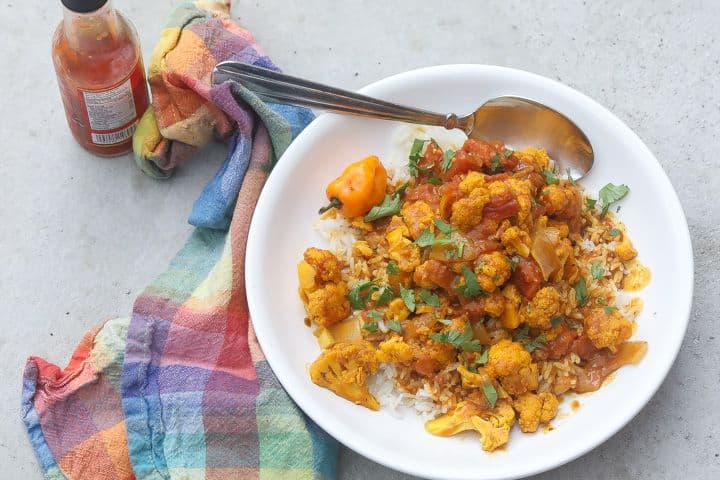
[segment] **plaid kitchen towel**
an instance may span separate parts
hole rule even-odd
[[[229,59],[275,68],[248,33],[230,20],[228,3],[199,2],[178,7],[154,52],[149,71],[154,104],[144,117],[133,141],[139,166],[150,175],[165,177],[197,148],[217,136],[229,139],[229,157],[195,204],[190,220],[197,228],[163,274],[136,299],[131,320],[114,318],[87,334],[64,370],[32,356],[25,369],[22,400],[23,419],[47,479],[334,479],[338,444],[309,420],[288,397],[271,372],[254,337],[249,317],[244,285],[244,255],[248,228],[255,202],[273,164],[296,135],[313,119],[309,110],[264,103],[237,83],[210,86],[210,72],[216,62]]]

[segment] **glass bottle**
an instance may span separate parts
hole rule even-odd
[[[62,0],[64,16],[54,35],[52,50],[52,55],[65,112],[69,126],[76,140],[88,151],[101,156],[114,156],[126,153],[132,149],[132,135],[140,118],[148,106],[148,93],[140,46],[135,29],[130,21],[113,7],[111,0]]]

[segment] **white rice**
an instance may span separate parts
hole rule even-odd
[[[420,389],[414,394],[409,393],[398,390],[395,383],[396,369],[394,365],[390,363],[383,363],[380,366],[377,374],[369,380],[370,391],[374,395],[381,405],[382,409],[386,410],[393,416],[398,418],[403,417],[406,412],[410,412],[421,417],[425,420],[433,419],[446,411],[434,403],[431,395],[425,386]]]

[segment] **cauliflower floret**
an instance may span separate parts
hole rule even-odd
[[[488,354],[488,362],[486,365],[487,370],[495,377],[499,377],[511,375],[517,373],[522,367],[531,365],[531,357],[521,344],[507,339],[503,339],[490,347]]]
[[[516,226],[511,226],[502,233],[501,241],[506,251],[510,255],[518,254],[526,258],[530,253],[530,247],[532,243],[531,239],[528,233]]]
[[[330,389],[336,394],[353,402],[373,410],[379,410],[380,404],[369,391],[367,383],[369,376],[377,373],[378,365],[375,350],[368,341],[359,341],[350,343],[338,343],[323,352],[310,366],[310,377],[315,384]]]
[[[394,363],[407,362],[413,358],[413,350],[411,346],[403,341],[402,338],[396,336],[380,344],[376,356],[378,361],[384,363]]]
[[[530,365],[521,367],[517,373],[500,378],[500,383],[505,391],[510,395],[519,395],[529,391],[536,390],[539,384],[538,367],[536,363],[531,363]]]
[[[518,414],[518,422],[522,431],[528,433],[537,431],[540,424],[546,424],[556,416],[558,408],[558,400],[556,396],[549,392],[544,392],[537,394],[529,393],[525,393],[519,396],[513,403],[514,408]]]
[[[388,243],[388,253],[391,259],[397,262],[399,270],[406,272],[411,272],[415,270],[420,263],[420,248],[407,238],[409,235],[409,229],[404,225],[389,231],[386,235],[386,239]]]
[[[506,256],[499,252],[495,251],[488,254],[481,255],[478,259],[478,262],[476,270],[478,281],[485,292],[489,293],[494,291],[498,287],[504,284],[511,277],[511,268]]]
[[[366,240],[360,240],[355,242],[352,246],[352,250],[354,255],[360,257],[369,258],[373,256],[374,252],[372,248]]]
[[[478,431],[481,435],[482,448],[486,451],[492,451],[506,444],[509,438],[509,432],[515,420],[515,413],[509,402],[505,400],[500,400],[491,412],[482,410],[480,406],[470,401],[459,402],[453,410],[433,420],[428,421],[425,425],[426,430],[432,434],[440,436],[449,436],[471,429]]]
[[[518,224],[528,229],[531,229],[533,220],[532,213],[534,190],[533,186],[529,180],[521,180],[513,178],[506,180],[515,196],[520,209],[517,215]]]
[[[470,171],[460,183],[459,186],[460,190],[466,195],[478,188],[485,186],[485,177],[482,173],[475,171]]]
[[[509,329],[515,329],[520,325],[521,321],[519,313],[519,308],[521,301],[521,297],[516,287],[512,284],[509,284],[502,289],[502,294],[505,300],[503,308],[503,312],[501,318],[502,327]]]
[[[637,256],[638,252],[634,247],[628,235],[622,230],[622,238],[617,244],[614,249],[621,261],[626,262],[633,259]]]
[[[626,318],[619,310],[613,310],[611,313],[609,308],[594,308],[585,315],[584,321],[587,334],[594,346],[598,348],[608,348],[614,352],[620,344],[630,338],[633,329],[631,321]]]
[[[536,293],[531,302],[527,304],[526,308],[521,309],[522,320],[526,322],[530,327],[537,328],[544,330],[551,328],[551,319],[557,315],[560,311],[562,297],[560,293],[556,288],[548,286],[541,289]]]
[[[568,219],[576,218],[580,214],[582,207],[582,197],[578,189],[570,185],[551,184],[544,187],[541,191],[539,197],[539,202],[545,207],[548,214],[559,218]]]
[[[417,239],[423,232],[424,230],[433,227],[435,215],[432,207],[425,202],[421,201],[417,201],[415,202],[405,202],[402,207],[401,214],[413,239]]]
[[[456,368],[460,375],[463,388],[480,388],[488,382],[492,380],[491,378],[484,369],[479,369],[478,372],[472,372],[462,365],[460,365]]]
[[[407,319],[410,314],[410,312],[407,308],[404,301],[400,298],[394,298],[388,305],[388,307],[384,313],[385,319],[390,320],[394,319],[400,321]]]
[[[341,321],[348,317],[351,312],[349,303],[346,297],[347,292],[347,288],[343,282],[339,284],[329,284],[321,288],[307,294],[308,300],[306,307],[309,318],[318,325],[328,327]]]
[[[317,284],[321,284],[329,282],[339,282],[341,278],[340,272],[341,268],[340,262],[331,251],[310,247],[304,253],[304,260],[315,269],[315,280]]]
[[[479,187],[472,190],[467,197],[458,200],[452,206],[451,223],[465,232],[481,222],[484,208],[489,201],[490,195],[486,187]]]
[[[516,156],[518,156],[521,162],[529,165],[533,165],[539,167],[539,169],[546,169],[550,163],[550,159],[547,153],[544,149],[536,148],[527,148],[522,150],[514,152]]]

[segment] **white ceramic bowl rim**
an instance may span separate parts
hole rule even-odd
[[[562,452],[544,452],[541,457],[496,472],[460,471],[441,465],[431,468],[404,461],[396,461],[392,453],[377,448],[371,440],[338,427],[332,416],[318,407],[308,393],[305,384],[298,382],[280,359],[283,354],[273,339],[272,322],[263,319],[265,294],[257,290],[255,280],[263,274],[260,256],[264,254],[262,240],[256,232],[264,230],[272,219],[268,213],[279,197],[278,189],[301,157],[295,154],[301,145],[338,118],[334,115],[322,115],[304,130],[287,150],[271,175],[259,199],[250,230],[247,248],[246,279],[249,306],[256,334],[268,361],[280,382],[299,407],[327,432],[353,450],[381,464],[414,475],[432,478],[516,478],[539,473],[566,463],[593,449],[614,434],[634,417],[652,397],[662,383],[677,356],[689,319],[692,298],[693,270],[692,248],[685,218],[679,201],[666,175],[652,154],[632,130],[610,112],[593,100],[571,88],[555,81],[535,74],[499,66],[458,64],[429,67],[402,73],[386,78],[362,88],[360,92],[370,95],[377,94],[380,89],[392,87],[399,91],[405,82],[420,77],[438,78],[467,74],[505,75],[561,97],[590,112],[601,122],[611,124],[617,136],[644,153],[637,160],[665,193],[661,208],[667,209],[672,224],[666,226],[674,237],[675,255],[680,256],[682,271],[677,272],[677,288],[673,293],[678,313],[682,313],[670,344],[657,364],[646,374],[652,377],[648,388],[629,397],[624,405],[622,419],[612,422],[601,422],[571,448]]]

